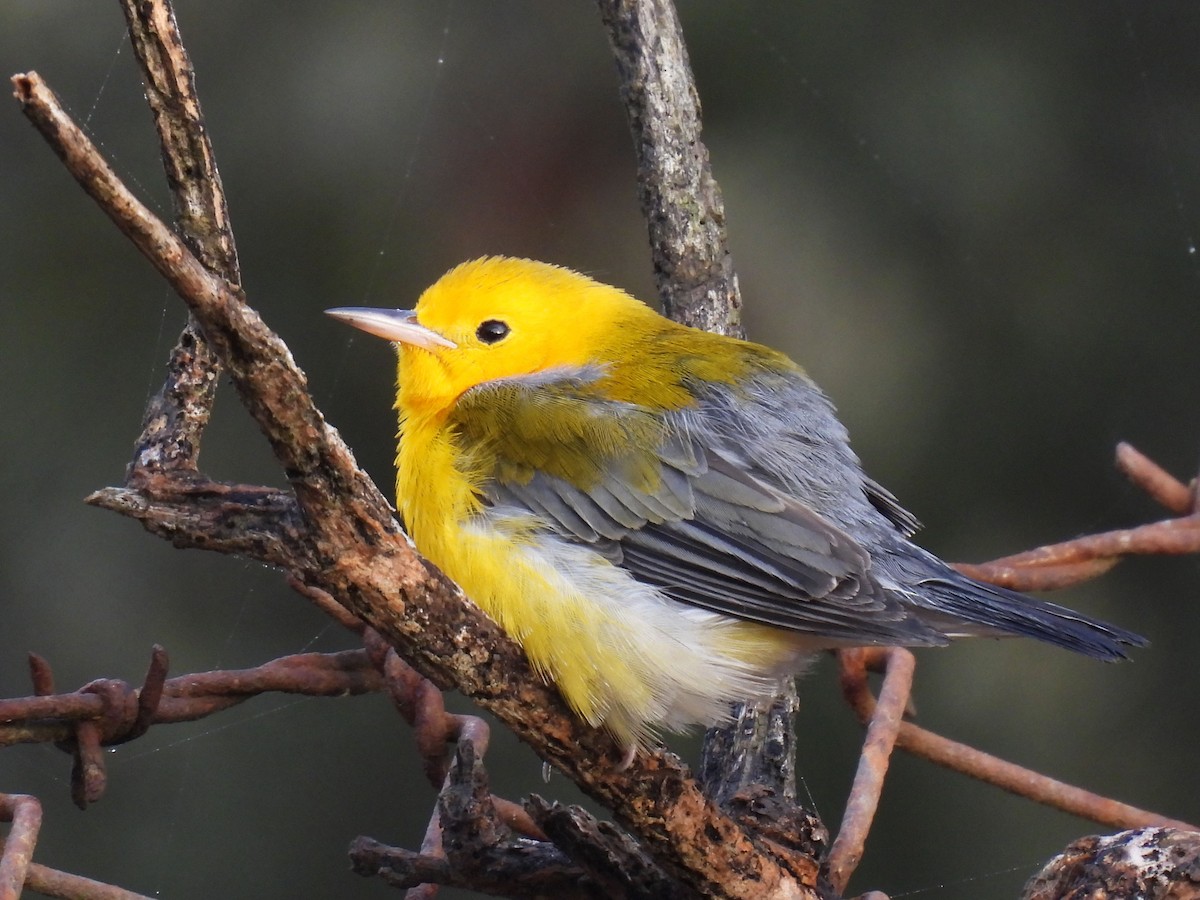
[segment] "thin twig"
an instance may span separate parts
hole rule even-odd
[[[156,1],[121,0],[133,49],[142,71],[145,96],[160,136],[161,156],[175,203],[175,226],[180,235],[205,266],[235,284],[240,283],[240,268],[226,201],[196,90],[192,66],[169,4]],[[149,403],[126,477],[128,483],[135,483],[150,472],[196,470],[202,434],[210,418],[221,366],[191,315],[168,361],[166,381]]]

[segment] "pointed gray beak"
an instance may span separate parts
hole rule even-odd
[[[326,309],[326,314],[366,332],[392,342],[405,344],[429,350],[440,349],[455,349],[457,345],[436,332],[417,323],[414,310],[384,309],[357,307]]]

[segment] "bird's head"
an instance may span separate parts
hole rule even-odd
[[[464,263],[450,271],[424,292],[413,310],[346,308],[328,310],[332,316],[396,344],[399,354],[400,405],[409,413],[420,409],[433,414],[448,411],[466,390],[486,382],[558,369],[601,370],[616,360],[622,335],[644,333],[648,324],[660,319],[651,309],[624,292],[564,268],[522,259],[491,257]]]

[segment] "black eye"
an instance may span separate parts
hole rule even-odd
[[[509,334],[510,330],[509,326],[504,322],[499,320],[492,319],[484,321],[477,329],[476,335],[479,340],[486,344],[492,344],[501,340]]]

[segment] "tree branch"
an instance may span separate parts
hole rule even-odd
[[[121,1],[135,54],[141,66],[146,98],[159,133],[165,172],[175,202],[177,231],[207,268],[235,284],[240,283],[240,269],[225,196],[195,89],[193,70],[169,4]],[[169,359],[166,382],[148,404],[126,481],[135,480],[148,472],[167,470],[195,471],[202,433],[209,422],[220,372],[220,365],[191,315]]]
[[[658,291],[667,316],[694,327],[742,338],[740,290],[727,242],[723,201],[701,134],[701,108],[678,15],[671,0],[597,0],[616,63],[623,100],[636,152],[639,196],[648,229]],[[736,706],[732,725],[707,730],[700,770],[706,792],[723,805],[748,785],[767,785],[784,797],[795,798],[794,749],[794,717],[800,703],[793,679],[771,703]]]
[[[559,695],[532,673],[521,650],[435,569],[420,558],[393,519],[389,505],[312,403],[305,380],[283,343],[244,302],[240,289],[207,270],[180,240],[128,191],[34,72],[12,79],[24,112],[43,134],[75,178],[170,283],[190,309],[228,371],[243,402],[268,439],[292,486],[304,524],[303,555],[286,561],[270,558],[305,583],[323,588],[381,633],[417,670],[440,686],[454,686],[489,710],[638,834],[658,861],[703,894],[753,898],[814,896],[769,854],[757,849],[744,832],[705,798],[682,764],[668,753],[644,757],[626,771],[616,770],[622,752],[606,734],[589,729],[569,713]],[[203,536],[191,531],[181,508],[172,539],[202,545]]]
[[[639,194],[648,229],[658,291],[667,316],[694,327],[743,338],[740,316],[741,298],[727,243],[723,199],[711,171],[707,148],[702,141],[700,105],[679,20],[671,0],[597,0],[618,68],[620,87],[637,154]]]

